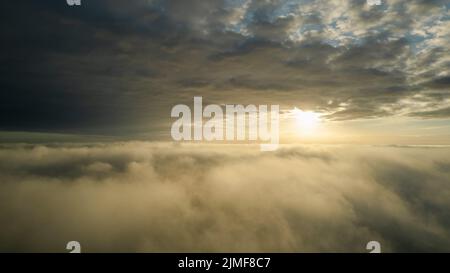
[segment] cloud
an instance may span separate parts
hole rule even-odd
[[[417,116],[425,118],[434,118],[438,117],[444,118],[450,116],[450,107],[445,108],[431,111],[426,111],[411,113],[412,116]]]
[[[432,92],[448,99],[448,30],[449,6],[446,1],[385,1],[379,6],[368,6],[365,0],[343,1],[296,1],[284,0],[262,1],[241,0],[205,1],[136,1],[88,1],[78,8],[70,8],[62,1],[25,1],[5,4],[1,23],[12,27],[2,29],[4,48],[1,58],[5,68],[0,72],[2,93],[0,99],[6,103],[0,110],[0,129],[119,135],[134,135],[150,131],[156,134],[160,133],[161,124],[167,124],[171,106],[199,94],[216,103],[231,103],[228,98],[240,98],[238,103],[268,101],[286,108],[296,106],[304,109],[324,112],[329,119],[347,120],[400,115],[416,112],[403,103]],[[443,108],[437,96],[429,96],[431,111]],[[347,106],[342,110],[341,103]]]
[[[232,251],[333,252],[340,251],[365,252],[365,244],[372,240],[381,241],[383,251],[446,251],[450,249],[449,153],[448,148],[343,146],[285,146],[273,153],[261,153],[257,146],[203,145],[179,145],[163,143],[128,142],[123,143],[36,145],[4,144],[0,150],[0,251],[64,252],[66,242],[73,240],[81,241],[83,251],[92,252],[104,251],[119,252]]]

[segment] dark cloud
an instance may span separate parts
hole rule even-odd
[[[446,107],[448,108],[438,109],[439,110],[426,111],[411,113],[411,116],[426,118],[445,118],[450,117],[450,107]]]
[[[450,86],[450,76],[446,77],[437,78],[433,80],[426,84],[431,88],[436,89],[444,89],[449,90]]]
[[[448,98],[448,61],[444,61],[448,53],[448,4],[444,1],[388,1],[378,7],[369,7],[365,1],[235,1],[228,0],[216,1],[137,0],[133,1],[84,1],[81,7],[69,7],[62,1],[24,1],[3,3],[1,25],[2,49],[1,88],[0,129],[122,135],[137,135],[148,132],[159,134],[161,126],[167,123],[171,106],[199,94],[212,101],[227,103],[227,98],[239,96],[243,102],[257,103],[269,101],[287,107],[295,105],[310,109],[325,111],[330,119],[353,119],[395,115],[401,112],[415,112],[402,103],[405,99],[416,100],[419,94],[439,90],[441,97]],[[449,106],[445,102],[429,96],[431,111]]]

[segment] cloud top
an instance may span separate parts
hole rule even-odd
[[[450,251],[450,183],[450,160],[448,148],[341,146],[286,146],[274,153],[261,153],[257,146],[201,145],[177,145],[166,143],[133,142],[85,145],[73,144],[39,146],[31,145],[3,145],[0,150],[0,251],[49,251],[64,252],[66,242],[74,240],[80,241],[85,252],[141,252],[209,251],[220,252],[235,251],[326,252],[365,252],[365,243],[374,240],[381,241],[383,251]]]

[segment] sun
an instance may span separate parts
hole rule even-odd
[[[291,112],[293,117],[295,120],[296,126],[299,132],[299,133],[309,135],[314,133],[319,125],[321,121],[320,115],[321,114],[310,111],[304,111],[295,107]]]

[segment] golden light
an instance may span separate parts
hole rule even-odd
[[[293,117],[294,117],[296,124],[299,133],[309,135],[314,133],[320,123],[321,119],[320,118],[321,114],[310,111],[304,111],[295,107],[291,112]]]

